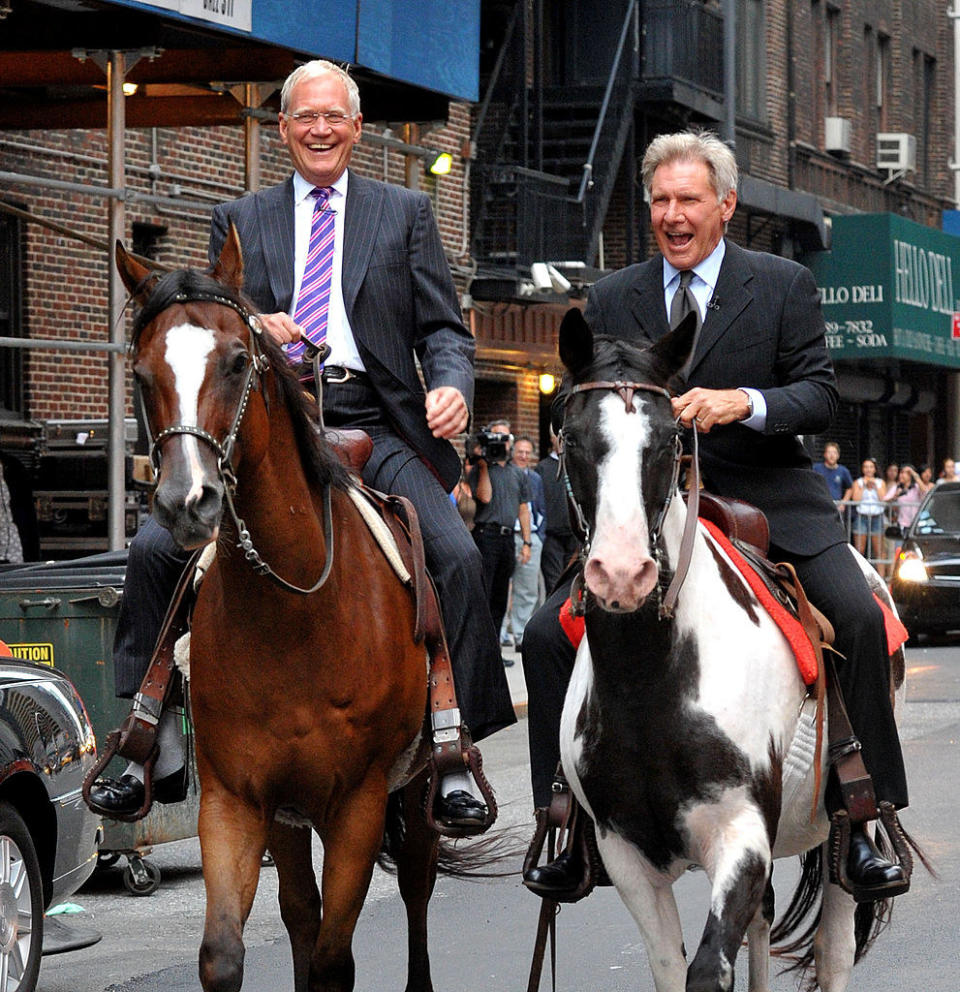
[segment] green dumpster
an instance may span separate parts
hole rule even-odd
[[[99,746],[103,747],[107,734],[118,727],[129,711],[130,701],[115,698],[112,647],[123,587],[127,552],[111,552],[63,562],[0,567],[0,640],[6,642],[13,655],[58,668],[72,680],[86,706]],[[153,845],[196,836],[199,799],[194,773],[186,802],[170,805],[155,804],[149,815],[135,824],[105,819],[101,859],[107,865],[123,853],[129,861],[123,878],[130,892],[149,895],[159,885],[159,870],[143,859]],[[118,759],[107,773],[120,775],[124,764]],[[191,732],[186,718],[182,722],[185,735]]]

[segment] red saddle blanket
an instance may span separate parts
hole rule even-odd
[[[818,672],[816,653],[797,618],[773,596],[761,578],[720,529],[709,520],[700,517],[700,522],[725,552],[744,577],[753,592],[786,637],[795,656],[800,674],[806,685],[812,685],[816,680]],[[874,595],[884,617],[888,651],[890,655],[907,640],[909,635],[906,629],[887,604]],[[561,607],[559,620],[564,632],[574,647],[578,647],[584,634],[584,618],[573,613],[569,597]]]

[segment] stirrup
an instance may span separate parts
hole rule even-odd
[[[840,809],[832,815],[828,844],[829,856],[829,877],[831,882],[838,885],[859,903],[891,898],[905,893],[909,889],[913,870],[913,859],[911,851],[893,804],[882,800],[878,805],[878,816],[877,823],[892,848],[893,863],[900,866],[904,874],[904,880],[881,888],[873,887],[867,889],[856,884],[848,877],[847,866],[850,849],[851,833],[854,825],[846,810]],[[884,854],[890,853],[880,847]]]
[[[549,832],[551,841],[547,851],[551,860],[565,852],[576,863],[582,866],[582,875],[577,885],[570,891],[561,893],[544,893],[527,885],[528,889],[542,898],[558,902],[577,902],[590,894],[595,886],[612,884],[606,872],[597,846],[594,823],[573,794],[559,765],[552,785],[553,793],[549,806],[535,809],[536,828],[525,857],[522,870],[524,877],[539,864],[545,842]],[[554,855],[554,839],[556,843],[556,850]]]
[[[444,743],[435,742],[431,750],[429,762],[429,775],[423,798],[423,813],[428,827],[443,836],[457,838],[482,834],[497,820],[498,808],[494,793],[483,771],[481,753],[470,737],[465,725],[461,725],[457,740]],[[481,794],[481,799],[487,809],[487,817],[473,825],[448,825],[438,821],[434,815],[434,806],[440,781],[444,774],[467,770],[472,776]]]

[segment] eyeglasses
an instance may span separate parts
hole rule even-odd
[[[302,126],[313,126],[321,116],[330,127],[337,127],[354,120],[356,115],[344,114],[337,111],[327,111],[323,112],[313,111],[305,111],[300,113],[285,114],[284,116]]]

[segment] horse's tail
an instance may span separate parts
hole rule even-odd
[[[437,837],[437,872],[443,875],[471,880],[516,875],[526,847],[506,831],[491,831],[483,835],[459,841],[443,837]],[[403,857],[408,827],[407,815],[422,817],[420,803],[412,802],[409,790],[405,789],[391,793],[388,800],[383,841],[378,857],[378,865],[385,871],[395,875],[397,860]]]
[[[781,918],[771,930],[770,939],[773,954],[792,962],[782,971],[807,973],[814,963],[813,942],[822,917],[822,893],[824,884],[830,884],[824,877],[824,846],[820,845],[801,855],[801,875],[789,905]],[[857,904],[854,916],[855,952],[854,963],[859,962],[868,952],[877,938],[890,923],[894,899],[888,898]],[[913,837],[900,827],[904,840],[929,873],[937,878],[935,870]],[[889,855],[890,846],[883,832],[879,829],[876,834],[876,842],[881,853]],[[812,972],[806,984],[807,991],[818,987]]]
[[[801,875],[791,901],[782,917],[773,927],[770,935],[771,953],[791,962],[781,973],[799,972],[806,992],[811,992],[818,987],[814,970],[814,939],[822,918],[822,892],[824,884],[832,884],[825,880],[823,846],[817,846],[801,856]],[[893,898],[857,904],[854,917],[855,952],[854,963],[858,963],[890,921]]]

